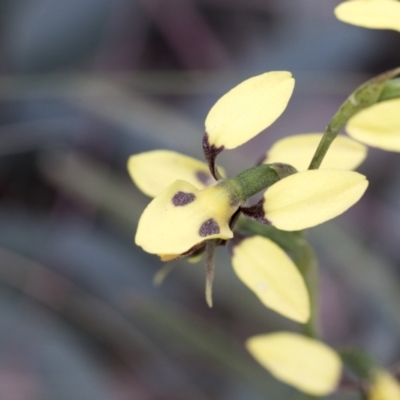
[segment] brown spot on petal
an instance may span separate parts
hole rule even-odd
[[[271,225],[271,223],[267,218],[266,220],[265,213],[263,207],[263,205],[265,201],[264,197],[256,204],[252,206],[248,207],[241,207],[239,208],[242,213],[247,217],[256,221],[267,225]]]
[[[174,195],[172,199],[172,202],[174,206],[184,206],[194,201],[196,197],[193,193],[187,193],[180,191]]]
[[[202,183],[207,186],[213,183],[214,181],[213,177],[209,173],[202,171],[197,171],[196,174],[196,178]]]
[[[220,231],[220,230],[219,226],[215,220],[211,218],[203,223],[200,228],[199,232],[200,236],[204,237],[209,236],[214,234],[218,234]]]

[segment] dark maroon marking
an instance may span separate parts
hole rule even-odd
[[[204,134],[203,141],[203,151],[204,155],[209,167],[209,169],[213,177],[217,180],[221,177],[220,176],[215,164],[216,157],[224,150],[224,146],[219,147],[213,146],[215,145],[210,145],[209,140],[209,138],[207,132]]]
[[[187,193],[180,191],[174,195],[172,199],[172,202],[174,206],[184,206],[194,201],[196,197],[195,196],[195,195],[191,193]]]
[[[240,211],[247,217],[256,221],[264,224],[271,225],[271,222],[265,218],[265,214],[264,211],[263,206],[265,199],[263,198],[256,204],[252,206],[248,207],[240,207]]]
[[[197,173],[196,171],[196,178],[205,185],[207,186],[214,182],[214,180],[212,176],[207,172],[202,171],[198,171]]]
[[[200,236],[204,237],[209,236],[214,234],[218,234],[220,231],[220,229],[217,223],[214,219],[211,218],[203,223],[200,228],[199,232]]]

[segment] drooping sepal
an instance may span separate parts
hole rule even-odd
[[[339,380],[342,366],[340,358],[331,348],[319,341],[302,336],[298,334],[286,332],[280,332],[271,334],[255,336],[247,340],[246,345],[247,349],[257,361],[273,375],[278,379],[297,388],[298,389],[309,394],[319,396],[324,396],[335,390]]]
[[[234,246],[232,261],[233,267],[240,280],[242,280],[255,294],[265,306],[272,309],[290,319],[303,323],[307,322],[310,316],[310,302],[306,286],[302,277],[294,263],[280,247],[269,239],[258,236],[254,236],[240,241]]]

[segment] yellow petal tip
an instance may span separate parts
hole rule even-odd
[[[290,72],[284,71],[273,71],[247,79],[235,87],[219,99],[211,109],[205,121],[205,128],[208,135],[210,144],[218,148],[223,147],[227,149],[232,149],[237,147],[251,139],[272,124],[282,113],[285,109],[293,92],[294,84],[294,80]]]

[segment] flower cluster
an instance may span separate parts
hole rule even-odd
[[[319,170],[307,170],[323,134],[315,133],[292,136],[279,141],[266,153],[262,164],[245,171],[232,178],[227,178],[224,170],[216,165],[216,158],[221,151],[234,148],[248,141],[269,126],[282,114],[288,103],[294,87],[294,80],[289,72],[277,71],[263,74],[246,80],[224,95],[211,109],[206,119],[203,146],[206,163],[169,150],[156,150],[132,156],[128,162],[128,169],[133,180],[144,193],[154,198],[144,211],[140,219],[135,240],[145,251],[158,255],[164,262],[185,256],[193,256],[205,251],[206,263],[210,264],[215,246],[224,244],[234,237],[236,224],[240,215],[285,231],[297,231],[320,224],[341,214],[360,199],[369,184],[364,176],[350,170],[357,167],[366,157],[366,146],[341,135],[332,145]],[[271,239],[260,236],[240,236],[233,243],[232,260],[233,268],[239,279],[251,289],[264,305],[289,318],[305,324],[310,317],[310,302],[309,293],[303,278],[293,260]],[[316,340],[284,332],[249,339],[247,347],[256,359],[278,378],[312,394],[321,395],[331,392],[338,382],[342,363],[334,351]],[[263,191],[263,198],[256,205],[248,206],[247,201],[252,195]],[[206,300],[211,305],[210,284]],[[300,360],[304,367],[300,375],[298,370]],[[299,359],[293,357],[295,347]]]
[[[365,159],[368,145],[391,151],[400,151],[400,80],[392,79],[400,73],[398,69],[381,75],[362,85],[348,98],[328,125],[324,133],[310,133],[287,137],[274,144],[265,155],[262,163],[228,179],[224,169],[216,165],[216,158],[224,150],[233,149],[250,140],[272,124],[285,110],[294,89],[294,79],[288,71],[275,71],[253,77],[241,83],[219,99],[206,117],[203,144],[205,163],[169,150],[156,150],[131,156],[128,162],[129,173],[140,190],[153,199],[144,211],[139,221],[135,242],[148,253],[157,254],[164,262],[187,256],[198,259],[205,252],[207,277],[206,282],[206,297],[208,304],[212,306],[211,289],[213,274],[213,257],[216,246],[224,245],[231,239],[233,269],[239,278],[258,298],[265,306],[299,323],[307,323],[314,313],[310,286],[306,284],[303,271],[281,247],[266,234],[250,236],[242,230],[245,218],[275,227],[276,232],[300,231],[327,221],[341,214],[358,201],[369,184],[364,176],[354,171]],[[334,390],[340,378],[342,362],[338,353],[314,338],[287,332],[278,332],[252,337],[246,342],[246,347],[256,360],[277,378],[311,395],[322,396]],[[400,30],[400,0],[350,0],[336,7],[335,14],[341,21],[368,28]],[[390,400],[400,398],[400,386],[393,376],[372,363],[364,377],[369,400]],[[247,200],[259,192],[263,193],[262,200],[250,206]],[[343,127],[352,138],[337,136]]]
[[[207,303],[211,306],[211,287],[213,275],[213,256],[216,246],[223,245],[237,233],[236,240],[231,243],[233,268],[238,277],[258,298],[265,306],[299,323],[307,323],[312,315],[312,299],[301,270],[278,244],[266,235],[249,236],[241,231],[243,216],[274,227],[280,231],[299,231],[320,224],[341,214],[358,201],[369,184],[364,176],[352,171],[358,167],[366,157],[367,147],[363,143],[386,150],[400,151],[400,80],[392,79],[400,73],[398,69],[381,75],[362,85],[348,98],[328,125],[324,133],[310,133],[287,137],[275,143],[265,155],[262,163],[231,178],[226,178],[225,170],[216,165],[216,158],[223,150],[236,148],[251,139],[272,124],[284,111],[293,92],[294,80],[289,72],[283,71],[270,72],[248,79],[234,88],[217,101],[206,118],[203,145],[205,163],[170,150],[156,150],[129,157],[128,168],[132,179],[145,194],[154,198],[143,213],[139,223],[135,240],[145,251],[157,255],[165,262],[185,256],[196,258],[205,252],[207,269],[206,292]],[[277,378],[311,395],[322,396],[334,390],[340,378],[342,363],[340,356],[332,349],[314,338],[287,332],[277,332],[272,334],[254,336],[247,341],[246,347],[256,360]],[[400,30],[400,0],[351,0],[341,4],[334,10],[338,19],[356,25],[371,28]],[[369,400],[390,400],[400,398],[400,386],[391,374],[371,362],[366,376],[361,376],[365,381]],[[253,206],[247,204],[249,198],[259,192],[263,192],[263,198]],[[351,138],[336,135],[344,127]]]

